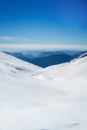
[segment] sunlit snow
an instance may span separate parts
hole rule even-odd
[[[20,60],[12,56],[6,54],[2,52],[0,52],[0,130],[86,130],[87,128],[87,56],[73,60],[73,61],[59,65],[49,67],[45,69],[36,66]]]

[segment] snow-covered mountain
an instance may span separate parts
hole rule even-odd
[[[36,76],[37,78],[41,78],[44,79],[42,78],[48,79],[46,78],[51,79],[66,78],[75,78],[82,77],[87,79],[87,53],[84,54],[80,56],[81,57],[75,59],[70,62],[61,64],[60,65],[56,65],[49,67],[48,67],[40,72],[33,75]]]
[[[5,52],[18,58],[28,62],[39,66],[44,68],[49,66],[58,64],[67,62],[71,61],[71,60],[76,58],[82,54],[86,52],[87,52],[87,51],[83,50],[85,51],[76,50],[78,51],[72,50],[24,50],[20,51],[14,50],[16,51],[11,50],[13,51],[7,50],[9,51],[5,51]]]
[[[20,75],[26,74],[30,74],[35,72],[39,70],[40,68],[41,70],[41,68],[32,64],[21,60],[15,57],[5,53],[1,52],[0,53],[0,73],[3,73],[9,75],[9,74],[16,75],[22,74]]]
[[[87,74],[87,58],[86,54],[66,64],[66,63],[59,65],[49,67],[45,69],[43,69],[34,65],[27,63],[7,54],[0,52],[0,130],[86,130],[87,128]],[[41,78],[45,78],[43,79],[41,81]],[[53,80],[48,80],[51,79]]]

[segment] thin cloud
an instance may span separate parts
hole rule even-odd
[[[9,40],[13,40],[18,39],[16,37],[12,37],[6,36],[0,36],[0,40],[6,40],[4,41]]]
[[[21,41],[21,40],[26,41],[30,41],[32,39],[28,38],[24,38],[16,37],[4,36],[0,36],[0,40],[3,41],[10,41],[14,40],[12,41],[16,40]]]

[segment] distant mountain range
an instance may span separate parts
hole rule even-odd
[[[87,51],[77,51],[71,50],[73,51],[68,50],[56,51],[46,51],[42,50],[44,51],[29,51],[15,52],[17,51],[13,52],[6,52],[5,50],[5,53],[7,53],[20,59],[31,63],[39,66],[44,68],[49,66],[63,63],[68,62],[74,59],[75,58],[76,58],[82,54],[86,52],[87,52]]]

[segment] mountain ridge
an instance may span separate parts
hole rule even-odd
[[[5,53],[7,53],[16,57],[23,60],[31,63],[41,67],[45,68],[52,65],[59,64],[63,63],[68,62],[76,58],[82,54],[86,52],[87,51],[38,51],[40,52],[36,51],[37,52],[33,51],[27,52],[29,51],[21,52],[6,52],[5,50]],[[34,52],[34,56],[33,54]]]

